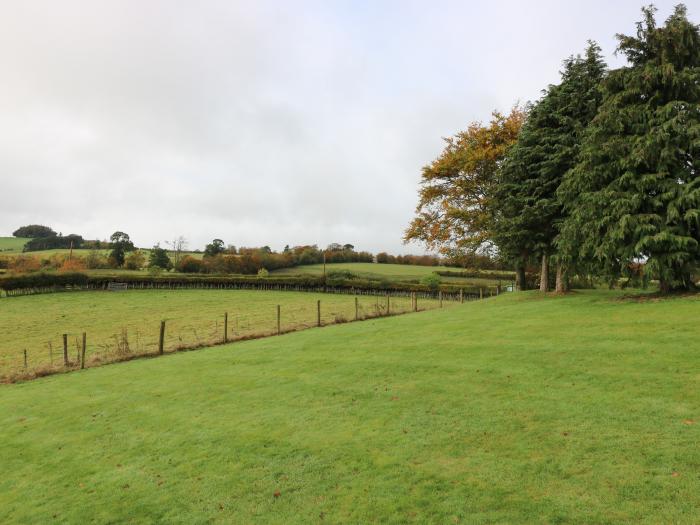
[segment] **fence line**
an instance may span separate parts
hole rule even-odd
[[[310,286],[282,283],[201,283],[138,281],[126,283],[119,283],[113,280],[95,283],[56,285],[52,286],[23,288],[5,291],[6,297],[15,297],[31,295],[77,291],[115,291],[115,284],[125,285],[118,287],[119,291],[138,290],[176,290],[199,289],[281,291],[287,291],[317,293],[326,293],[346,295],[383,296],[389,293],[393,296],[410,297],[416,293],[418,298],[430,299],[438,299],[441,293],[444,300],[461,301],[484,298],[484,290],[488,291],[489,296],[494,295],[494,287],[481,287],[476,290],[462,288],[457,291],[415,291],[399,289],[393,289],[338,287],[318,285]],[[495,287],[495,296],[500,293],[499,287]]]
[[[86,354],[88,327],[75,334],[75,361],[71,358],[68,332],[61,334],[63,350],[62,362],[54,364],[52,340],[47,341],[47,352],[42,352],[43,358],[35,352],[28,353],[26,348],[22,349],[22,366],[12,367],[5,356],[0,356],[6,365],[0,368],[0,381],[8,382],[39,377],[46,375],[142,357],[148,357],[249,339],[272,336],[319,326],[324,326],[441,308],[446,301],[457,303],[466,300],[464,294],[437,293],[437,300],[428,293],[406,292],[401,294],[375,293],[356,294],[350,304],[331,303],[324,311],[324,302],[318,299],[311,312],[297,304],[277,305],[269,327],[265,328],[264,314],[251,330],[250,321],[264,311],[260,309],[243,310],[231,318],[228,311],[214,318],[214,331],[210,320],[208,325],[195,327],[184,325],[179,333],[172,334],[173,328],[168,329],[165,320],[160,321],[157,344],[144,341],[137,327],[135,345],[133,339],[134,333],[129,334],[127,328],[121,327],[121,334],[103,335],[103,342],[114,339],[114,343],[99,343],[97,337],[91,337],[91,351]],[[187,333],[182,331],[194,330],[195,337],[193,341],[187,341]],[[299,312],[313,313],[309,319],[299,319]],[[363,304],[360,298],[364,296],[369,299],[369,295],[377,299]],[[200,337],[196,330],[209,331],[209,336]],[[171,338],[170,345],[166,340],[166,332]],[[174,323],[183,319],[170,319]],[[322,319],[322,309],[327,318]],[[82,334],[82,344],[77,336]],[[404,304],[410,298],[410,305]],[[347,312],[340,311],[346,306]]]

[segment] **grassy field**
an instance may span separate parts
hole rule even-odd
[[[0,387],[0,523],[154,523],[636,523],[696,523],[700,512],[700,355],[697,320],[700,315],[700,299],[624,300],[616,293],[588,292],[561,298],[540,298],[534,293],[512,294],[442,310],[329,327],[147,360],[136,361]]]
[[[132,290],[125,292],[107,292],[97,291],[39,295],[0,299],[0,377],[23,371],[23,351],[27,349],[29,369],[62,364],[62,333],[69,334],[70,359],[76,361],[83,330],[88,334],[87,359],[114,360],[115,354],[124,354],[124,342],[128,341],[130,353],[157,352],[160,321],[166,320],[166,350],[172,350],[179,346],[194,346],[222,340],[224,311],[229,315],[228,333],[231,338],[276,332],[276,307],[281,306],[281,331],[314,326],[317,320],[317,300],[321,300],[321,318],[323,324],[355,318],[354,295],[343,295],[285,292],[225,290]],[[383,315],[386,310],[386,298],[359,296],[359,317]],[[410,310],[411,301],[409,297],[391,297],[389,309],[393,312]],[[437,301],[420,299],[419,308],[432,308],[438,305]]]
[[[24,246],[30,239],[26,238],[4,237],[0,237],[0,255],[4,255],[11,254],[21,253]]]
[[[334,263],[326,265],[326,272],[341,270],[349,271],[362,277],[377,279],[387,279],[396,281],[407,280],[418,280],[439,270],[463,271],[459,268],[439,266],[435,267],[425,266],[393,264],[358,263]],[[315,275],[323,275],[323,264],[316,265],[307,265],[277,270],[271,273],[275,274],[298,275],[308,274]],[[443,282],[464,283],[485,286],[498,285],[498,280],[486,279],[467,279],[451,277],[442,278]]]

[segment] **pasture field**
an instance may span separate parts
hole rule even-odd
[[[0,255],[7,255],[12,254],[21,253],[24,246],[24,244],[32,239],[26,238],[4,237],[0,237]]]
[[[596,291],[546,298],[527,292],[416,314],[341,325],[48,377],[25,383],[0,386],[0,522],[5,523],[385,523],[585,523],[618,524],[696,523],[700,512],[700,353],[697,320],[700,316],[699,297],[662,299],[624,299],[620,293]]]
[[[317,300],[321,301],[321,324],[353,320],[355,315],[355,295],[243,290],[129,290],[124,292],[89,291],[48,294],[0,299],[0,377],[24,371],[23,350],[27,350],[29,369],[63,366],[63,334],[68,333],[70,360],[77,363],[83,330],[88,334],[86,360],[109,361],[132,354],[155,353],[158,349],[160,321],[166,320],[165,350],[217,343],[223,340],[224,312],[228,312],[228,335],[230,339],[277,333],[277,304],[281,309],[281,330],[285,331],[315,326],[317,322]],[[386,312],[386,297],[360,296],[358,300],[360,318],[382,315]],[[409,311],[412,304],[409,297],[390,297],[390,312]],[[419,299],[419,309],[433,308],[439,305],[437,300]]]
[[[326,271],[349,271],[361,277],[376,279],[388,279],[394,281],[418,280],[439,270],[463,271],[463,268],[439,266],[427,266],[391,264],[363,263],[330,263],[326,265]],[[323,264],[314,264],[276,270],[271,274],[296,275],[309,274],[319,276],[323,274]],[[475,286],[492,286],[498,284],[497,280],[489,279],[471,278],[441,277],[442,282],[473,284]]]

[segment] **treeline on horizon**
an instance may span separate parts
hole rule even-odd
[[[642,8],[643,17],[634,36],[618,34],[618,52],[627,58],[628,65],[609,71],[597,43],[590,41],[582,56],[571,56],[564,61],[559,84],[546,87],[540,99],[523,107],[514,107],[509,115],[495,112],[489,124],[472,123],[466,130],[446,139],[446,145],[439,157],[423,169],[416,216],[405,232],[405,241],[421,241],[446,256],[456,253],[491,253],[515,268],[520,289],[526,288],[525,269],[540,267],[539,289],[546,292],[553,283],[557,291],[565,292],[574,278],[579,283],[599,279],[612,286],[627,278],[626,284],[646,285],[650,279],[659,279],[661,292],[695,289],[700,257],[700,29],[688,20],[686,7],[680,4],[662,26],[657,25],[654,6]]]
[[[85,269],[120,269],[138,270],[146,267],[152,270],[173,270],[183,273],[228,274],[253,274],[304,265],[361,262],[429,266],[449,266],[488,270],[499,268],[498,262],[486,255],[468,254],[460,258],[448,258],[431,255],[391,255],[383,251],[375,255],[366,251],[356,251],[352,244],[333,243],[321,250],[317,245],[287,246],[280,252],[275,252],[268,246],[251,248],[226,245],[222,239],[215,239],[202,251],[187,252],[187,242],[182,236],[169,243],[170,250],[163,248],[158,244],[145,251],[137,249],[127,233],[118,231],[112,234],[109,241],[85,240],[82,236],[74,234],[64,236],[56,233],[52,228],[41,225],[28,225],[17,229],[12,235],[21,238],[31,238],[23,248],[27,255],[10,258],[0,258],[0,268],[23,272],[53,269],[73,272]],[[70,258],[64,254],[54,254],[40,259],[32,256],[31,251],[58,249],[90,250],[85,256]],[[192,253],[202,253],[202,258],[196,257]]]

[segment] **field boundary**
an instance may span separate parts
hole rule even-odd
[[[284,291],[380,296],[388,294],[406,297],[417,293],[419,297],[436,299],[441,295],[448,300],[473,300],[489,295],[498,295],[500,291],[499,287],[461,287],[453,285],[443,285],[435,291],[420,285],[398,285],[365,286],[351,282],[333,282],[325,285],[321,282],[277,282],[264,280],[209,279],[176,280],[107,278],[67,279],[63,282],[22,286],[22,282],[16,278],[12,282],[8,279],[6,283],[0,282],[0,288],[4,289],[6,298],[30,295],[76,291],[107,291],[116,283],[123,284],[126,290],[171,290],[200,289]]]
[[[76,349],[75,358],[68,354],[74,354],[68,348],[67,334],[63,334],[63,352],[62,363],[40,365],[30,369],[27,362],[27,352],[24,350],[24,369],[17,371],[11,371],[0,376],[0,383],[12,383],[26,381],[48,376],[138,359],[143,359],[212,347],[249,340],[266,338],[311,329],[415,313],[443,308],[443,301],[459,304],[464,302],[464,297],[439,293],[438,306],[431,308],[420,308],[418,299],[422,297],[415,292],[406,295],[411,298],[410,309],[390,309],[390,298],[398,296],[391,294],[383,294],[386,299],[386,309],[377,308],[375,313],[358,313],[358,294],[355,295],[355,318],[336,317],[330,321],[321,322],[321,300],[317,301],[318,317],[312,325],[304,323],[284,327],[280,326],[280,308],[277,306],[277,328],[230,337],[228,333],[228,313],[224,314],[224,331],[221,338],[180,345],[165,349],[164,340],[166,321],[161,321],[160,338],[157,350],[148,349],[106,354],[92,354],[86,357],[87,332],[82,332],[82,342]],[[435,299],[425,295],[424,299]],[[379,293],[372,296],[383,297]],[[399,297],[406,297],[403,293]]]

